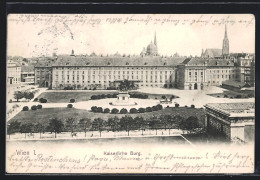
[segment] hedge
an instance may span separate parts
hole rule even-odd
[[[68,108],[72,108],[74,106],[72,104],[68,104],[67,106]]]
[[[31,110],[37,110],[37,106],[36,105],[32,105],[34,106],[31,106]]]
[[[29,109],[29,107],[28,106],[24,106],[22,110],[24,111],[28,111]]]
[[[116,114],[120,111],[118,109],[114,108],[111,110],[111,114]]]

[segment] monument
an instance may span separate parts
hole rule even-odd
[[[129,85],[129,81],[127,80],[124,81],[123,80],[119,86],[119,94],[117,95],[117,99],[116,101],[111,103],[112,105],[119,106],[126,106],[137,105],[137,103],[136,102],[132,102],[130,98],[130,95],[128,93]]]

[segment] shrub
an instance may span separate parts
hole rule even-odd
[[[157,105],[158,110],[162,110],[163,108],[164,107],[160,104]]]
[[[105,94],[103,94],[99,96],[101,97],[99,98],[104,99],[106,97]]]
[[[130,113],[134,114],[139,112],[138,111],[136,108],[132,108],[130,109]]]
[[[101,95],[97,95],[97,99],[101,99]]]
[[[225,93],[224,98],[228,98],[228,94],[227,96]]]
[[[74,103],[75,101],[75,99],[70,99],[70,103]]]
[[[104,111],[104,113],[110,113],[110,109],[109,108],[105,108]]]
[[[11,100],[10,98],[9,103],[12,103],[12,99]]]
[[[37,110],[37,106],[36,105],[32,105],[34,106],[31,106],[31,110]]]
[[[144,94],[146,95],[143,95],[143,97],[144,99],[148,99],[148,95]]]
[[[128,112],[127,109],[124,108],[120,110],[120,114],[126,114]]]
[[[154,111],[158,111],[158,107],[157,106],[153,106],[152,109]]]
[[[88,90],[88,88],[86,87],[84,87],[84,90]]]
[[[147,107],[146,110],[146,112],[152,112],[153,110],[151,107]]]
[[[92,106],[91,109],[92,112],[97,112],[97,107],[96,106]]]
[[[38,98],[35,98],[34,100],[35,102],[38,101]]]
[[[186,104],[185,107],[188,107]]]
[[[139,108],[138,111],[140,113],[144,113],[145,111],[145,109],[143,108]]]
[[[239,95],[236,95],[236,98],[241,98],[243,96]]]
[[[112,98],[112,96],[113,95],[109,94],[108,93],[107,98]]]
[[[195,104],[194,106],[192,103],[191,108],[195,108]]]
[[[218,99],[220,96],[217,96]]]
[[[28,111],[29,109],[29,107],[28,106],[24,106],[22,110],[24,111]]]
[[[162,99],[166,99],[166,96],[164,95],[163,94]]]
[[[93,90],[96,90],[96,87],[94,87]]]
[[[97,99],[97,96],[96,95],[92,95],[91,98],[93,100]]]
[[[103,112],[103,108],[102,107],[98,107],[97,110],[98,113],[102,113]]]
[[[38,104],[40,105],[37,105],[37,109],[42,109],[42,105]]]
[[[72,104],[68,104],[67,106],[68,108],[72,108],[74,106]]]
[[[177,103],[176,102],[175,107],[179,107],[179,104]]]
[[[38,100],[42,103],[46,103],[47,101],[47,99],[41,98]]]
[[[114,108],[111,110],[112,115],[113,114],[116,114],[120,111],[118,109]]]
[[[113,98],[117,98],[117,94],[113,94],[112,96]]]

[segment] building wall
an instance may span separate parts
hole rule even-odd
[[[7,85],[15,84],[19,84],[21,81],[21,67],[11,63],[9,64],[8,62],[7,67]]]
[[[41,87],[47,87],[51,88],[52,86],[52,68],[50,67],[35,67],[35,84],[38,84],[40,88]]]
[[[236,67],[229,67],[222,66],[220,67],[208,67],[207,72],[208,85],[211,86],[218,86],[222,85],[222,82],[228,80],[236,80]]]
[[[206,88],[207,86],[207,81],[206,68],[201,66],[195,67],[197,66],[191,66],[193,67],[186,66],[185,71],[185,77],[184,89],[187,90],[202,90]]]
[[[111,82],[118,81],[126,79],[133,81],[138,81],[136,84],[140,87],[165,87],[165,83],[167,87],[173,87],[175,80],[175,72],[173,68],[169,67],[68,67],[58,66],[52,68],[53,72],[52,81],[52,88],[57,89],[61,89],[67,86],[72,86],[74,85],[79,86],[80,89],[85,87],[90,88],[94,86],[100,88],[105,89],[110,86]]]

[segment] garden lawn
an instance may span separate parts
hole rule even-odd
[[[153,116],[168,115],[178,115],[186,119],[191,116],[196,116],[199,120],[201,125],[204,125],[205,117],[205,111],[204,109],[200,109],[187,107],[179,107],[177,108],[171,107],[162,110],[151,112],[140,113],[134,114],[116,114],[94,113],[86,110],[71,108],[46,108],[40,109],[33,111],[32,110],[19,112],[17,115],[8,122],[9,123],[16,120],[22,123],[26,123],[30,122],[31,123],[35,123],[40,122],[49,124],[48,123],[50,118],[56,118],[60,119],[65,123],[68,118],[73,117],[71,118],[75,118],[78,120],[82,118],[89,118],[93,120],[96,118],[101,118],[105,120],[109,119],[108,118],[117,116],[119,118],[126,115],[132,116],[134,118],[137,116],[141,116],[145,119],[148,119]]]
[[[70,99],[74,99],[77,101],[75,102],[91,100],[90,99],[92,95],[98,95],[105,94],[105,95],[110,94],[112,94],[110,95],[119,93],[116,91],[108,91],[110,90],[102,91],[88,91],[84,92],[80,91],[81,92],[67,90],[69,91],[46,92],[43,93],[38,96],[38,99],[42,98],[47,99],[47,103],[69,103]],[[134,91],[129,91],[129,93],[144,94],[148,95],[148,98],[151,99],[162,99],[162,96],[166,96],[168,99],[173,95],[167,94],[150,94],[142,93]]]

